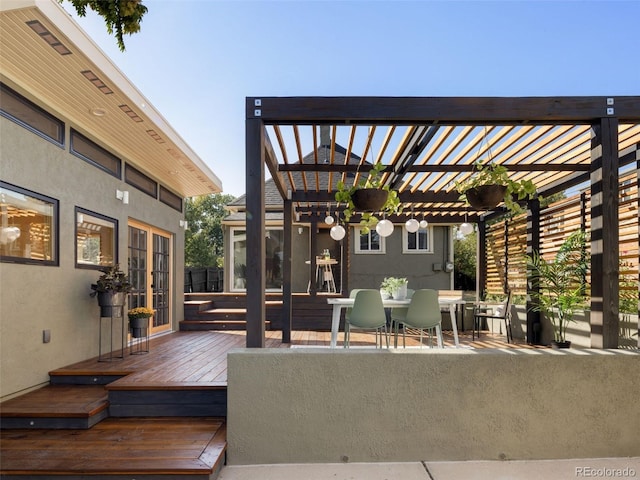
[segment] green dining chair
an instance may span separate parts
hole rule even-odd
[[[394,347],[398,348],[397,347],[397,338],[400,326],[403,322],[406,316],[409,307],[392,307],[390,314],[390,330],[394,337]],[[406,298],[411,299],[416,290],[411,289],[407,289],[407,293]]]
[[[403,347],[406,347],[406,328],[418,329],[420,333],[420,345],[422,348],[423,342],[423,335],[426,330],[429,334],[429,345],[432,346],[432,337],[435,332],[438,346],[442,348],[443,344],[441,325],[442,320],[437,291],[430,289],[422,289],[414,292],[405,317],[402,323],[403,337]]]
[[[376,349],[378,346],[378,334],[380,334],[380,348],[382,348],[382,334],[384,333],[387,349],[389,346],[389,340],[388,336],[386,315],[379,290],[367,289],[361,289],[355,293],[354,304],[348,316],[345,320],[345,336],[344,347],[349,349],[350,343],[350,333],[352,329],[367,330],[375,330],[376,338]]]

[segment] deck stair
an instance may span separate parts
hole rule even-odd
[[[246,295],[242,293],[186,293],[184,305],[184,319],[180,324],[180,330],[246,330]],[[324,295],[310,296],[306,294],[292,294],[293,328],[304,330],[329,330],[331,322],[331,307],[327,302],[327,297],[341,295]],[[265,318],[265,330],[280,330],[282,326],[282,294],[267,292],[265,296],[266,313]]]

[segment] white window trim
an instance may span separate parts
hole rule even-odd
[[[382,254],[386,254],[386,246],[385,237],[380,236],[380,250],[361,250],[360,247],[359,236],[361,235],[360,231],[361,231],[360,227],[354,227],[354,236],[355,254],[372,255]]]
[[[426,230],[427,232],[427,249],[408,249],[408,232],[403,225],[402,232],[402,249],[403,254],[407,254],[411,255],[416,254],[420,255],[425,254],[433,254],[433,226],[428,226]]]

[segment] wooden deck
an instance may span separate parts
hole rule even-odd
[[[214,480],[224,462],[226,447],[226,416],[227,353],[232,349],[245,347],[245,331],[180,331],[151,339],[149,353],[141,355],[125,354],[123,359],[101,362],[95,358],[50,371],[51,385],[0,404],[2,419],[0,450],[2,457],[0,472],[1,478],[51,478],[56,477],[109,479],[142,478],[149,479],[188,478]],[[306,331],[292,331],[292,344],[281,343],[281,332],[266,331],[266,348],[280,348],[329,346],[330,332]],[[527,345],[506,344],[504,338],[486,334],[473,343],[470,333],[460,333],[461,344],[468,348],[534,348]],[[353,333],[351,343],[355,347],[376,345],[373,333]],[[453,337],[445,331],[445,346],[453,348]],[[407,337],[407,345],[415,347],[418,343],[415,337]],[[211,415],[212,410],[225,413]],[[342,333],[338,346],[342,349]]]

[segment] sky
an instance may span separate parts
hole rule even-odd
[[[121,53],[102,20],[91,12],[77,22],[222,181],[225,193],[238,197],[245,192],[245,97],[274,96],[609,96],[640,95],[640,38],[637,23],[640,13],[640,0],[570,1],[469,1],[447,0],[400,1],[386,0],[331,1],[161,0],[143,0],[149,12],[144,16],[139,33],[125,37],[126,51]],[[62,7],[74,14],[71,4],[66,1]]]

